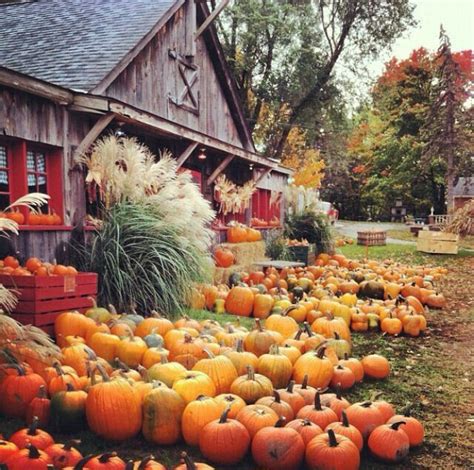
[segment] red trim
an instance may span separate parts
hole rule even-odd
[[[46,154],[47,182],[48,193],[51,198],[49,202],[51,209],[55,211],[61,218],[62,221],[64,217],[64,210],[63,206],[64,202],[63,193],[63,155],[61,150],[56,149]]]
[[[21,225],[19,228],[20,231],[72,231],[73,227],[72,226],[60,225]]]

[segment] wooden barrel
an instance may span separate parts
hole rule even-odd
[[[371,230],[369,231],[357,232],[357,244],[365,246],[377,246],[386,245],[386,231],[380,230]]]

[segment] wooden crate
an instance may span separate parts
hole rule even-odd
[[[306,246],[288,246],[288,250],[291,255],[292,260],[296,262],[301,262],[308,266],[315,264],[315,244],[310,244]]]
[[[368,231],[357,232],[357,244],[365,246],[377,246],[386,245],[386,231],[380,230],[372,230]]]
[[[422,230],[418,233],[417,250],[422,252],[436,254],[458,254],[458,248],[459,236],[455,234],[435,231]]]
[[[92,306],[91,297],[95,298],[97,294],[97,273],[80,273],[75,276],[20,276],[0,275],[0,283],[16,291],[19,299],[18,303],[12,314],[13,318],[23,324],[30,324],[39,327],[49,334],[53,334],[54,321],[59,314],[67,310],[76,310],[83,312]]]

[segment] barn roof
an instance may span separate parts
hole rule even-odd
[[[34,0],[24,2],[0,4],[0,65],[19,72],[65,88],[81,91],[89,91],[99,84],[104,77],[147,35],[160,20],[169,15],[175,5],[183,2],[177,0]]]
[[[474,177],[460,177],[457,182],[454,186],[453,191],[453,196],[456,197],[462,196],[463,197],[474,197]]]

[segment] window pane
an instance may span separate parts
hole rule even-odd
[[[46,163],[45,154],[41,153],[36,153],[36,171],[41,172],[46,172]]]
[[[0,167],[2,167],[4,168],[8,166],[6,149],[4,146],[0,146]]]
[[[31,171],[35,171],[36,170],[35,165],[35,156],[34,152],[30,151],[27,151],[27,169]]]
[[[9,200],[9,196],[4,194],[0,194],[0,210],[2,210],[6,208],[10,203]]]
[[[30,174],[29,172],[27,180],[28,186],[28,193],[37,192],[36,186],[37,182],[37,179],[35,174]]]
[[[8,172],[5,170],[0,170],[0,192],[8,192]]]

